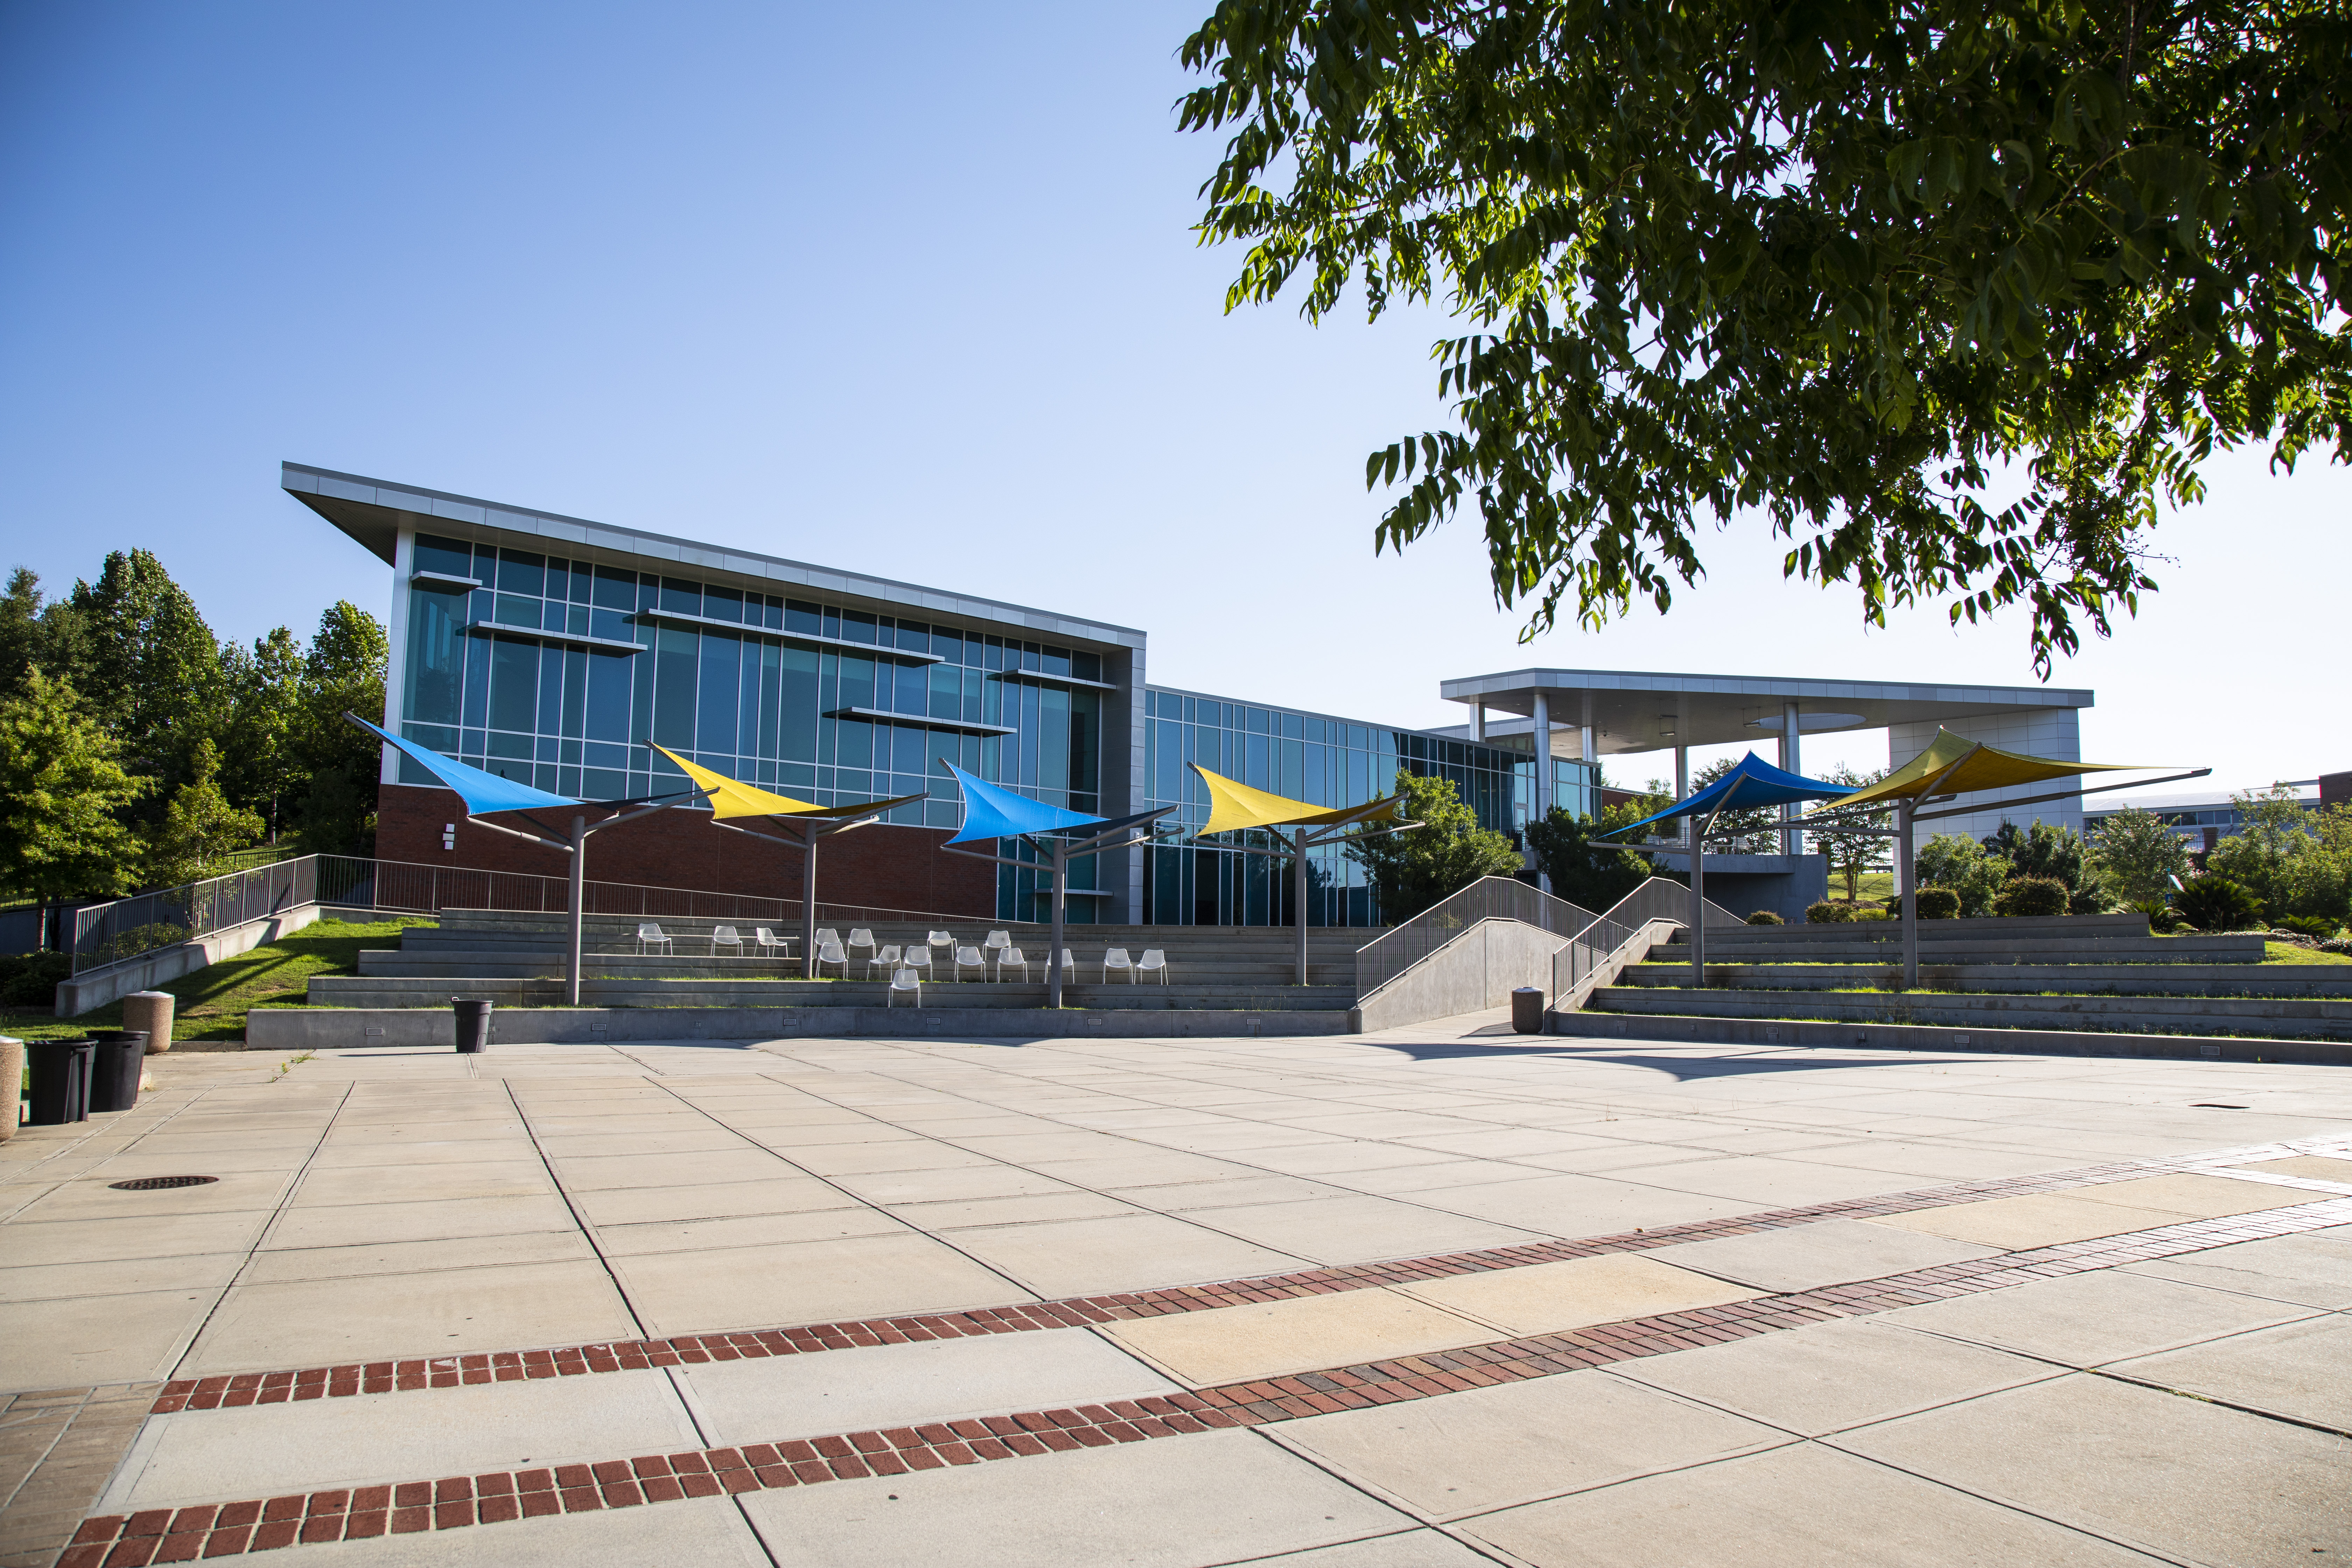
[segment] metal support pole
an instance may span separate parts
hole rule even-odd
[[[1678,802],[1687,797],[1690,793],[1688,751],[1687,746],[1678,745],[1675,749],[1675,798]],[[1689,817],[1678,819],[1677,826],[1680,838],[1687,845],[1691,840],[1692,830]]]
[[[1473,742],[1484,743],[1486,740],[1486,711],[1482,702],[1473,704],[1471,709],[1470,730],[1470,738]]]
[[[587,826],[584,816],[575,816],[572,820],[568,895],[567,1005],[580,1006],[582,998],[583,940],[584,919],[584,854]]]
[[[1065,979],[1062,962],[1065,944],[1065,920],[1067,848],[1062,841],[1055,840],[1052,872],[1051,918],[1052,943],[1048,962],[1048,1007],[1056,1010],[1062,1008]]]
[[[1704,986],[1705,969],[1703,841],[1696,831],[1690,833],[1691,847],[1690,864],[1690,938],[1692,952],[1692,984],[1696,989]]]
[[[1801,773],[1800,703],[1792,700],[1783,702],[1781,752],[1781,767],[1789,773]],[[1785,826],[1781,832],[1780,851],[1786,857],[1801,853],[1801,831]],[[1783,803],[1781,815],[1784,824],[1796,823],[1802,815],[1800,803]]]
[[[1918,921],[1913,836],[1913,820],[1917,802],[1906,798],[1898,805],[1896,847],[1897,867],[1897,889],[1900,898],[1904,959],[1904,989],[1916,989],[1918,983]]]
[[[1539,689],[1534,692],[1531,733],[1535,767],[1532,816],[1538,822],[1544,821],[1551,805],[1550,715],[1548,695]],[[1528,852],[1528,864],[1538,870],[1537,886],[1547,894],[1552,891],[1549,877],[1542,872],[1531,847]]]
[[[803,826],[801,830],[801,845],[803,854],[802,942],[803,950],[803,979],[816,979],[815,924],[816,868],[818,837],[812,826]]]
[[[1302,826],[1294,830],[1294,885],[1295,896],[1297,984],[1301,986],[1308,984],[1308,949],[1307,909],[1308,891],[1307,849],[1307,829]]]

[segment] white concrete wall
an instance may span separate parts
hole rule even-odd
[[[2003,750],[2063,761],[2081,761],[2078,710],[2074,709],[2012,710],[1944,723],[1943,729]],[[2063,780],[1997,791],[1985,800],[1985,809],[1916,826],[1915,843],[1923,845],[1938,833],[1963,834],[1979,838],[1996,833],[2003,820],[2015,820],[2021,829],[2040,821],[2082,832],[2083,812],[2079,795],[2027,805],[2005,814],[1997,802],[2032,796],[2067,787]],[[1938,725],[1931,722],[1893,725],[1888,730],[1889,768],[1899,767],[1919,754],[1934,740]]]
[[[1507,1005],[1514,988],[1534,985],[1549,994],[1553,983],[1552,956],[1567,945],[1565,940],[1519,921],[1487,918],[1462,932],[1359,1001],[1359,1012],[1365,1033]]]
[[[149,989],[248,951],[312,923],[321,916],[320,905],[310,904],[278,911],[269,916],[80,973],[57,985],[55,1013],[59,1017],[75,1017],[130,994]]]

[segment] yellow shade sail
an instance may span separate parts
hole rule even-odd
[[[752,816],[833,816],[860,815],[920,797],[912,795],[891,801],[860,803],[853,805],[826,807],[780,795],[730,778],[656,744],[653,748],[672,760],[708,795],[716,819]]]
[[[1390,820],[1397,815],[1398,801],[1391,800],[1334,809],[1280,796],[1214,773],[1196,764],[1191,764],[1210,793],[1214,806],[1209,822],[1197,832],[1205,835],[1260,827],[1318,826]]]
[[[1985,745],[1939,728],[1936,740],[1917,756],[1876,783],[1824,804],[1816,810],[1843,813],[1853,806],[1877,801],[1920,800],[1926,797],[1969,794],[2105,771],[2140,771],[2141,764],[2100,764],[2032,757]]]

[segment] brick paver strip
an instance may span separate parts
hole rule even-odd
[[[512,1472],[86,1519],[57,1568],[131,1568],[386,1533],[402,1533],[882,1476],[1301,1419],[1561,1373],[2081,1272],[2352,1223],[2352,1197],[2324,1197],[2311,1204],[2163,1226],[1726,1305],[1141,1399]]]
[[[1076,1298],[959,1312],[419,1359],[395,1360],[178,1380],[165,1384],[151,1412],[159,1414],[761,1358],[860,1347],[1083,1326],[1436,1279],[1795,1226],[1830,1218],[1868,1217],[2000,1197],[2074,1189],[2231,1162],[2352,1151],[2352,1141],[2328,1138],[2098,1165],[2070,1171],[1981,1181],[1591,1237],[1312,1270],[1139,1292]]]

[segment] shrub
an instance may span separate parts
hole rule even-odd
[[[54,1005],[56,984],[71,977],[71,956],[58,952],[36,952],[15,956],[0,956],[0,1003],[14,1007],[47,1007]]]
[[[1962,914],[1961,895],[1949,888],[1930,885],[1920,888],[1918,915],[1921,920],[1956,919]],[[1885,918],[1901,919],[1902,900],[1899,896],[1885,900]]]
[[[2023,875],[2010,879],[1996,901],[1996,913],[2007,917],[2031,917],[2061,915],[2069,911],[2070,893],[2067,883],[2055,878]]]
[[[2193,879],[2175,897],[2174,903],[2189,924],[2201,931],[2222,931],[2252,929],[2262,926],[2264,912],[2259,900],[2246,888],[2226,878],[2210,874]]]
[[[1834,900],[1821,900],[1809,905],[1804,915],[1808,924],[1847,923],[1857,918],[1853,904]]]
[[[2162,934],[2168,934],[2179,927],[2182,922],[2180,913],[2165,899],[2142,899],[2130,903],[2127,907],[2131,911],[2140,913],[2147,917],[2152,931]]]
[[[2315,940],[2324,942],[2335,937],[2339,927],[2337,921],[2323,916],[2289,915],[2281,918],[2277,923],[2282,928]]]
[[[1856,909],[1851,918],[1857,922],[1884,921],[1895,918],[1885,909],[1874,906],[1866,906]]]
[[[1773,911],[1763,910],[1758,910],[1751,912],[1746,919],[1746,923],[1752,926],[1779,926],[1786,924],[1782,917]]]

